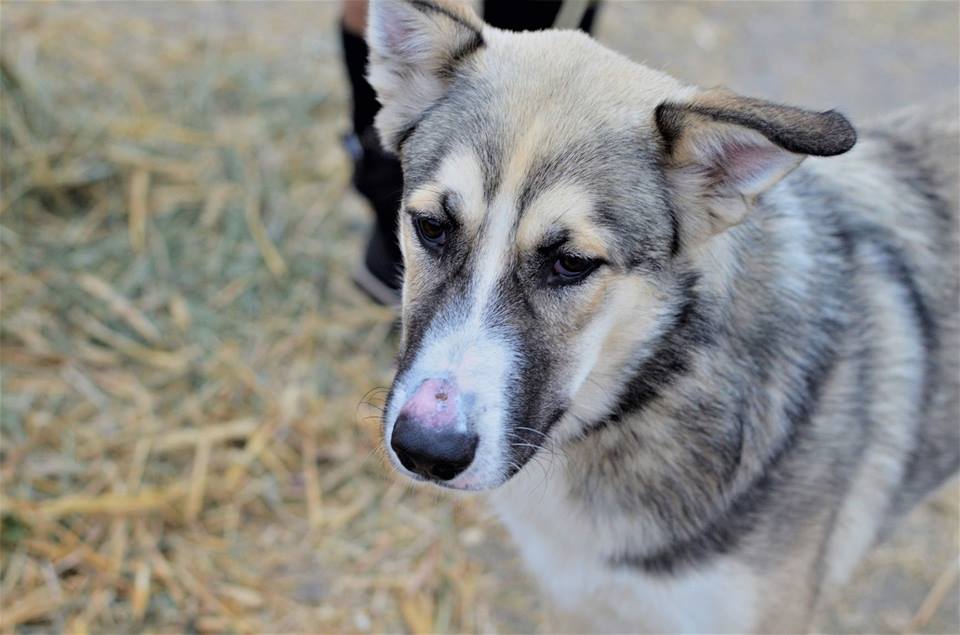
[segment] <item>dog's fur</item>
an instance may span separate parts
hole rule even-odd
[[[405,180],[400,237],[405,263],[399,368],[383,419],[388,452],[402,470],[388,442],[399,410],[421,382],[441,376],[459,385],[462,424],[480,436],[471,467],[443,485],[455,489],[492,489],[491,498],[547,592],[578,621],[561,623],[568,630],[758,632],[803,630],[819,600],[844,579],[890,523],[954,472],[960,459],[960,343],[958,339],[958,125],[955,107],[907,112],[858,132],[837,112],[816,113],[713,90],[699,90],[623,58],[576,31],[509,33],[487,26],[464,5],[438,0],[372,3],[368,36],[371,52],[369,76],[384,106],[376,121],[382,140],[402,158]],[[560,252],[595,259],[599,267],[576,284],[551,284]],[[446,227],[447,242],[438,254],[424,248],[412,223],[425,215]]]

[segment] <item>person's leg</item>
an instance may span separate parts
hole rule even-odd
[[[372,126],[374,117],[379,107],[374,91],[365,78],[366,66],[368,51],[364,37],[366,28],[367,6],[366,0],[348,0],[343,3],[341,32],[344,60],[351,90],[353,126],[355,131],[362,131]]]
[[[368,200],[374,210],[376,221],[369,239],[363,260],[354,271],[354,281],[365,291],[382,304],[398,304],[402,259],[397,240],[397,212],[400,206],[403,183],[399,160],[383,151],[373,125],[374,119],[379,107],[374,91],[365,78],[368,50],[364,37],[367,3],[361,0],[347,0],[344,5],[341,33],[344,59],[351,92],[353,133],[345,139],[345,145],[354,163],[353,184],[357,191]]]
[[[485,21],[491,25],[499,28],[516,31],[548,29],[553,25],[561,9],[563,2],[559,0],[483,0],[483,16]],[[598,2],[591,2],[584,13],[578,28],[586,33],[591,33],[596,14]]]

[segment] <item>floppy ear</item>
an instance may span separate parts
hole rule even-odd
[[[483,23],[466,3],[450,0],[372,0],[369,10],[367,40],[370,51],[368,78],[383,106],[375,121],[383,146],[395,153],[426,110],[443,96],[458,65],[466,58],[484,45],[482,33]]]
[[[740,96],[724,89],[713,89],[701,93],[685,103],[662,102],[655,111],[656,123],[665,143],[665,167],[671,193],[689,225],[687,237],[695,242],[742,221],[758,196],[775,184],[798,165],[807,155],[832,156],[847,152],[856,143],[856,132],[844,116],[834,111],[816,112]]]

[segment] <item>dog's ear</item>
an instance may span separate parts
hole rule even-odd
[[[374,0],[370,3],[367,32],[367,40],[370,51],[368,78],[383,106],[375,121],[383,146],[396,153],[403,140],[413,129],[425,110],[442,97],[458,65],[484,45],[482,33],[483,23],[466,3],[451,0]]]
[[[698,94],[690,100],[682,103],[663,102],[655,110],[655,120],[664,141],[666,171],[670,189],[690,226],[686,236],[695,242],[742,221],[758,196],[775,184],[798,165],[807,155],[832,156],[847,152],[856,142],[856,131],[844,116],[834,111],[816,112],[740,96],[723,89],[712,89]]]

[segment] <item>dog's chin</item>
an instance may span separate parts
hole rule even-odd
[[[490,482],[472,482],[458,483],[455,478],[453,481],[441,482],[443,481],[427,481],[428,483],[441,489],[445,490],[469,493],[474,492],[480,492],[493,490],[502,485],[506,481],[502,480]]]
[[[448,481],[439,481],[422,477],[406,471],[401,468],[397,472],[401,472],[403,477],[412,482],[413,486],[436,488],[446,491],[464,492],[465,493],[480,492],[493,490],[503,485],[510,478],[491,481],[478,481],[455,479]]]
[[[403,467],[395,458],[391,456],[391,462],[398,473],[416,486],[423,487],[438,488],[442,490],[468,493],[494,490],[501,486],[511,479],[519,470],[514,471],[506,475],[498,475],[491,477],[486,477],[482,475],[471,475],[471,469],[448,481],[442,481],[426,478],[410,471]]]

